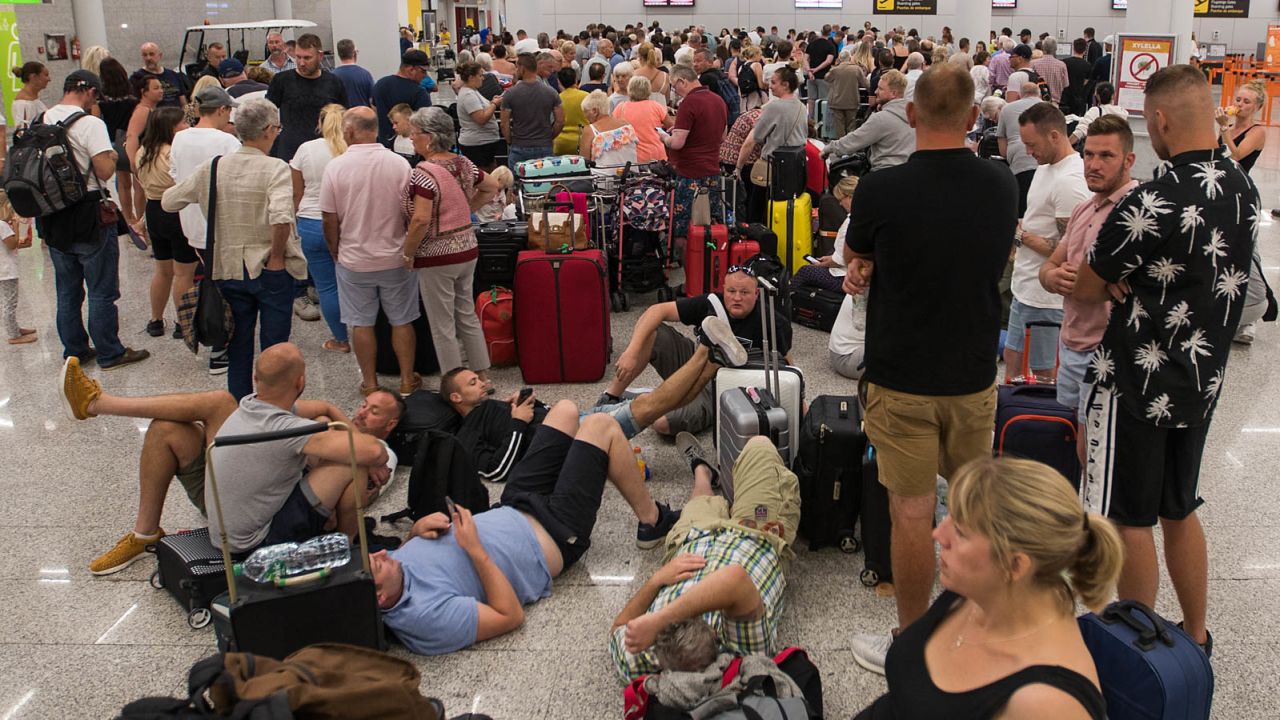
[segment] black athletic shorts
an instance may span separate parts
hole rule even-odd
[[[501,497],[501,504],[529,513],[540,522],[560,549],[566,569],[582,557],[590,546],[590,538],[600,507],[608,470],[609,458],[605,450],[586,442],[577,440],[552,427],[541,425],[536,429],[529,449],[511,472]]]
[[[478,167],[482,169],[489,169],[494,167],[497,157],[507,155],[507,147],[505,141],[499,140],[494,142],[480,145],[458,145],[462,155],[470,160]]]
[[[164,211],[159,200],[148,200],[145,207],[145,217],[154,258],[159,261],[168,260],[183,263],[195,263],[197,259],[195,252],[188,243],[183,231],[178,214]]]
[[[1198,491],[1198,483],[1209,423],[1195,427],[1169,428],[1156,426],[1128,413],[1110,390],[1091,386],[1085,389],[1089,398],[1086,420],[1087,444],[1087,470],[1081,492],[1086,509],[1104,514],[1120,526],[1147,527],[1155,525],[1159,518],[1175,520],[1185,519],[1203,503]]]

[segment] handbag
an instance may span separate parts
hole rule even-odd
[[[564,246],[577,250],[589,249],[590,245],[585,219],[579,220],[578,213],[574,211],[571,203],[559,204],[548,200],[540,214],[530,215],[530,226],[528,236],[528,249],[544,251]],[[570,192],[566,185],[553,185],[547,197],[554,197],[557,191]],[[551,205],[564,206],[569,207],[569,212],[550,212]]]
[[[217,168],[220,157],[216,157],[211,161],[206,224],[206,249],[203,255],[208,259],[205,272],[201,280],[183,294],[178,305],[178,323],[185,346],[195,354],[202,344],[212,348],[227,347],[234,332],[234,321],[230,306],[226,302],[212,277],[215,254],[215,229],[217,182]]]

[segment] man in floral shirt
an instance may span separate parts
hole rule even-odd
[[[1258,192],[1247,174],[1218,145],[1213,126],[1213,103],[1203,75],[1188,65],[1175,65],[1155,73],[1147,83],[1144,111],[1154,150],[1170,166],[1164,176],[1140,186],[1118,203],[1101,230],[1074,292],[1077,298],[1100,302],[1115,299],[1105,335],[1092,357],[1086,381],[1092,384],[1085,420],[1089,461],[1081,495],[1088,509],[1103,512],[1119,526],[1127,549],[1118,595],[1153,605],[1158,585],[1158,566],[1151,527],[1160,519],[1167,563],[1189,634],[1211,651],[1206,627],[1207,563],[1204,533],[1195,512],[1203,502],[1198,493],[1198,477],[1209,425],[1223,382],[1230,344],[1240,318],[1261,211]]]

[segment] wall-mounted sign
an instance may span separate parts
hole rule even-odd
[[[873,0],[873,14],[880,14],[937,15],[937,0]]]
[[[1249,17],[1249,10],[1250,0],[1194,0],[1194,17],[1209,17],[1242,19]]]
[[[1174,56],[1176,38],[1172,35],[1135,35],[1122,34],[1117,37],[1116,53],[1112,62],[1112,74],[1116,89],[1115,103],[1131,113],[1141,115],[1144,107],[1145,87],[1147,80],[1158,71],[1172,64]]]

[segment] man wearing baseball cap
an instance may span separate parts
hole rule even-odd
[[[218,67],[218,73],[223,86],[232,98],[239,98],[247,93],[258,92],[265,93],[268,88],[266,84],[251,80],[246,75],[245,68],[239,60],[232,58],[221,61]]]
[[[429,60],[427,54],[420,50],[410,49],[403,53],[399,70],[394,74],[386,76],[377,81],[373,89],[373,98],[378,117],[379,128],[378,141],[390,148],[395,137],[395,133],[389,117],[389,110],[402,102],[407,104],[414,110],[431,105],[430,93],[421,86],[422,80],[426,77]]]

